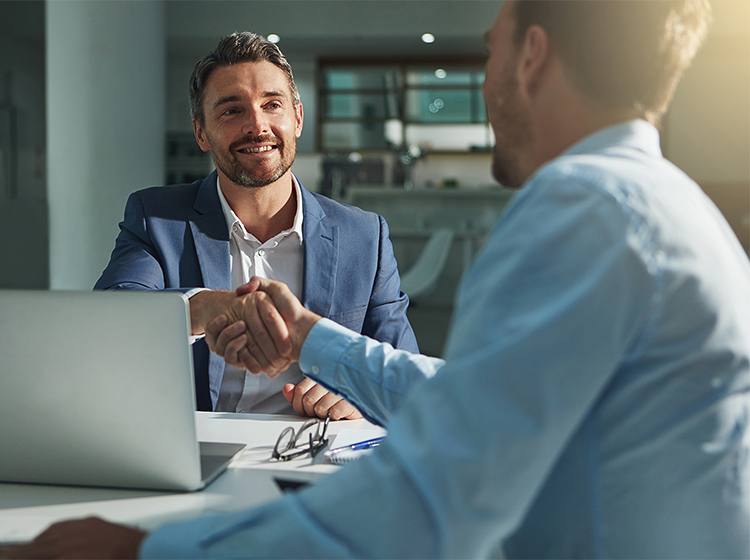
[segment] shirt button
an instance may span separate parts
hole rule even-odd
[[[265,255],[265,251],[263,249],[259,249],[257,252],[258,256],[263,257]]]
[[[240,228],[239,224],[235,223],[233,226],[233,230],[236,232],[239,232]]]
[[[311,369],[312,373],[314,374],[318,374],[319,372],[320,371],[318,366],[317,365],[313,365]]]

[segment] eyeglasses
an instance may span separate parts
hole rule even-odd
[[[324,421],[320,419],[311,420],[304,423],[297,431],[291,426],[284,429],[279,436],[272,452],[272,458],[277,460],[286,461],[310,453],[313,458],[327,445],[328,441],[326,434],[330,418],[330,414],[328,414]]]

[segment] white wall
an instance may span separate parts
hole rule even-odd
[[[164,5],[161,1],[134,2],[119,0],[92,2],[85,0],[48,1],[46,6],[48,195],[50,248],[50,288],[90,290],[109,259],[128,194],[138,188],[162,184],[164,173],[165,89],[165,60]]]

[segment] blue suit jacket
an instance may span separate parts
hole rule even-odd
[[[415,337],[406,316],[408,298],[400,289],[400,280],[385,220],[378,215],[341,204],[306,190],[300,184],[303,212],[304,265],[302,303],[309,309],[355,331],[405,350],[418,351]],[[186,291],[195,287],[231,290],[229,246],[229,233],[216,189],[216,171],[203,180],[188,184],[149,188],[133,193],[128,200],[111,260],[93,289],[176,290]],[[198,410],[214,410],[217,401],[224,370],[224,361],[209,351],[202,339],[193,346],[197,404]]]

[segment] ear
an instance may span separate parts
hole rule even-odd
[[[303,126],[303,107],[301,102],[296,104],[295,109],[295,116],[296,120],[295,129],[295,137],[300,138]]]
[[[532,25],[527,29],[520,55],[518,70],[518,77],[520,88],[523,94],[529,96],[535,93],[549,66],[549,59],[551,55],[550,39],[546,31],[540,25]]]
[[[194,135],[197,142],[199,146],[203,152],[210,152],[210,145],[202,127],[199,123],[197,119],[192,119],[194,131]]]

